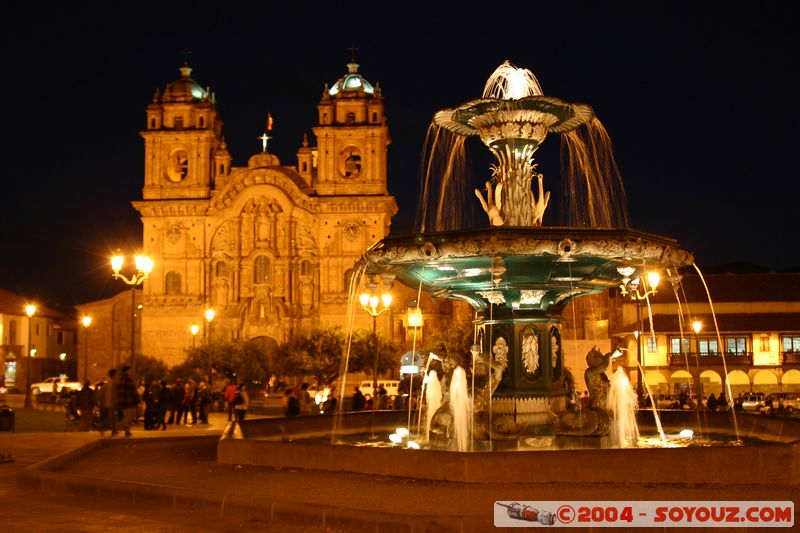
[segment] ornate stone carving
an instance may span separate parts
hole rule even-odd
[[[506,303],[505,297],[504,297],[502,292],[498,291],[477,291],[476,293],[488,301],[489,303],[497,305]]]
[[[524,289],[520,291],[520,298],[519,303],[523,305],[539,305],[544,297],[548,291],[539,289],[531,290]]]
[[[165,233],[165,237],[168,242],[174,245],[178,244],[181,238],[182,234],[182,230],[180,226],[181,225],[173,224],[168,226]]]
[[[522,334],[522,362],[527,374],[535,376],[539,367],[539,348],[538,335],[535,330],[529,329]]]

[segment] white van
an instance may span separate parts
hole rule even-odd
[[[378,379],[378,387],[382,386],[387,390],[387,395],[390,399],[394,399],[398,394],[399,380],[392,380]],[[373,397],[373,380],[364,380],[359,385],[360,392],[366,396]]]

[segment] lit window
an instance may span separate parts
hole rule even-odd
[[[670,337],[670,354],[683,354],[690,353],[690,339],[686,337],[682,338],[678,337]]]
[[[782,339],[783,352],[789,353],[793,353],[800,352],[800,335],[784,335]]]
[[[653,337],[648,335],[647,340],[647,349],[648,353],[656,353],[657,351],[657,340]]]
[[[719,350],[718,341],[716,338],[699,338],[699,351],[701,356],[706,356],[710,355],[714,356],[719,354]]]
[[[742,336],[726,337],[726,350],[728,354],[733,355],[744,355],[747,351],[747,341],[746,337]]]

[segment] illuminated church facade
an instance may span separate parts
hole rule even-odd
[[[299,330],[319,323],[344,326],[349,274],[365,250],[388,234],[397,205],[387,188],[387,150],[390,140],[381,92],[358,73],[358,64],[353,61],[340,79],[324,90],[318,105],[318,123],[312,128],[316,146],[303,139],[294,166],[283,165],[267,148],[268,132],[264,135],[263,151],[251,157],[245,167],[233,167],[213,94],[192,79],[188,64],[180,69],[181,76],[155,95],[146,112],[146,127],[143,132],[145,161],[142,199],[133,202],[143,224],[143,252],[154,260],[154,268],[144,286],[138,320],[141,336],[135,352],[158,357],[171,365],[182,361],[186,348],[203,339],[192,338],[191,323],[206,327],[201,334],[206,339],[262,338],[269,344],[279,344]],[[205,309],[216,311],[211,325],[204,324]],[[391,318],[387,316],[381,329],[391,331]]]

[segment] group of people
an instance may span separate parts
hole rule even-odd
[[[127,437],[131,437],[131,427],[141,419],[145,430],[166,430],[168,425],[183,425],[208,424],[208,416],[214,400],[210,386],[204,381],[197,382],[191,378],[184,381],[179,378],[170,385],[164,380],[153,380],[136,384],[130,374],[130,366],[124,366],[119,370],[111,369],[106,380],[98,384],[96,389],[91,388],[88,380],[67,404],[68,415],[72,415],[79,423],[79,430],[88,431],[94,427],[102,433],[109,429],[113,437],[121,432]],[[247,401],[242,409],[247,409]]]
[[[332,414],[337,410],[338,404],[338,400],[335,394],[335,386],[330,387],[327,393],[327,397],[318,404],[315,398],[312,398],[308,390],[310,386],[306,381],[296,387],[285,389],[282,405],[284,414],[287,417],[304,416],[316,413],[325,413]]]

